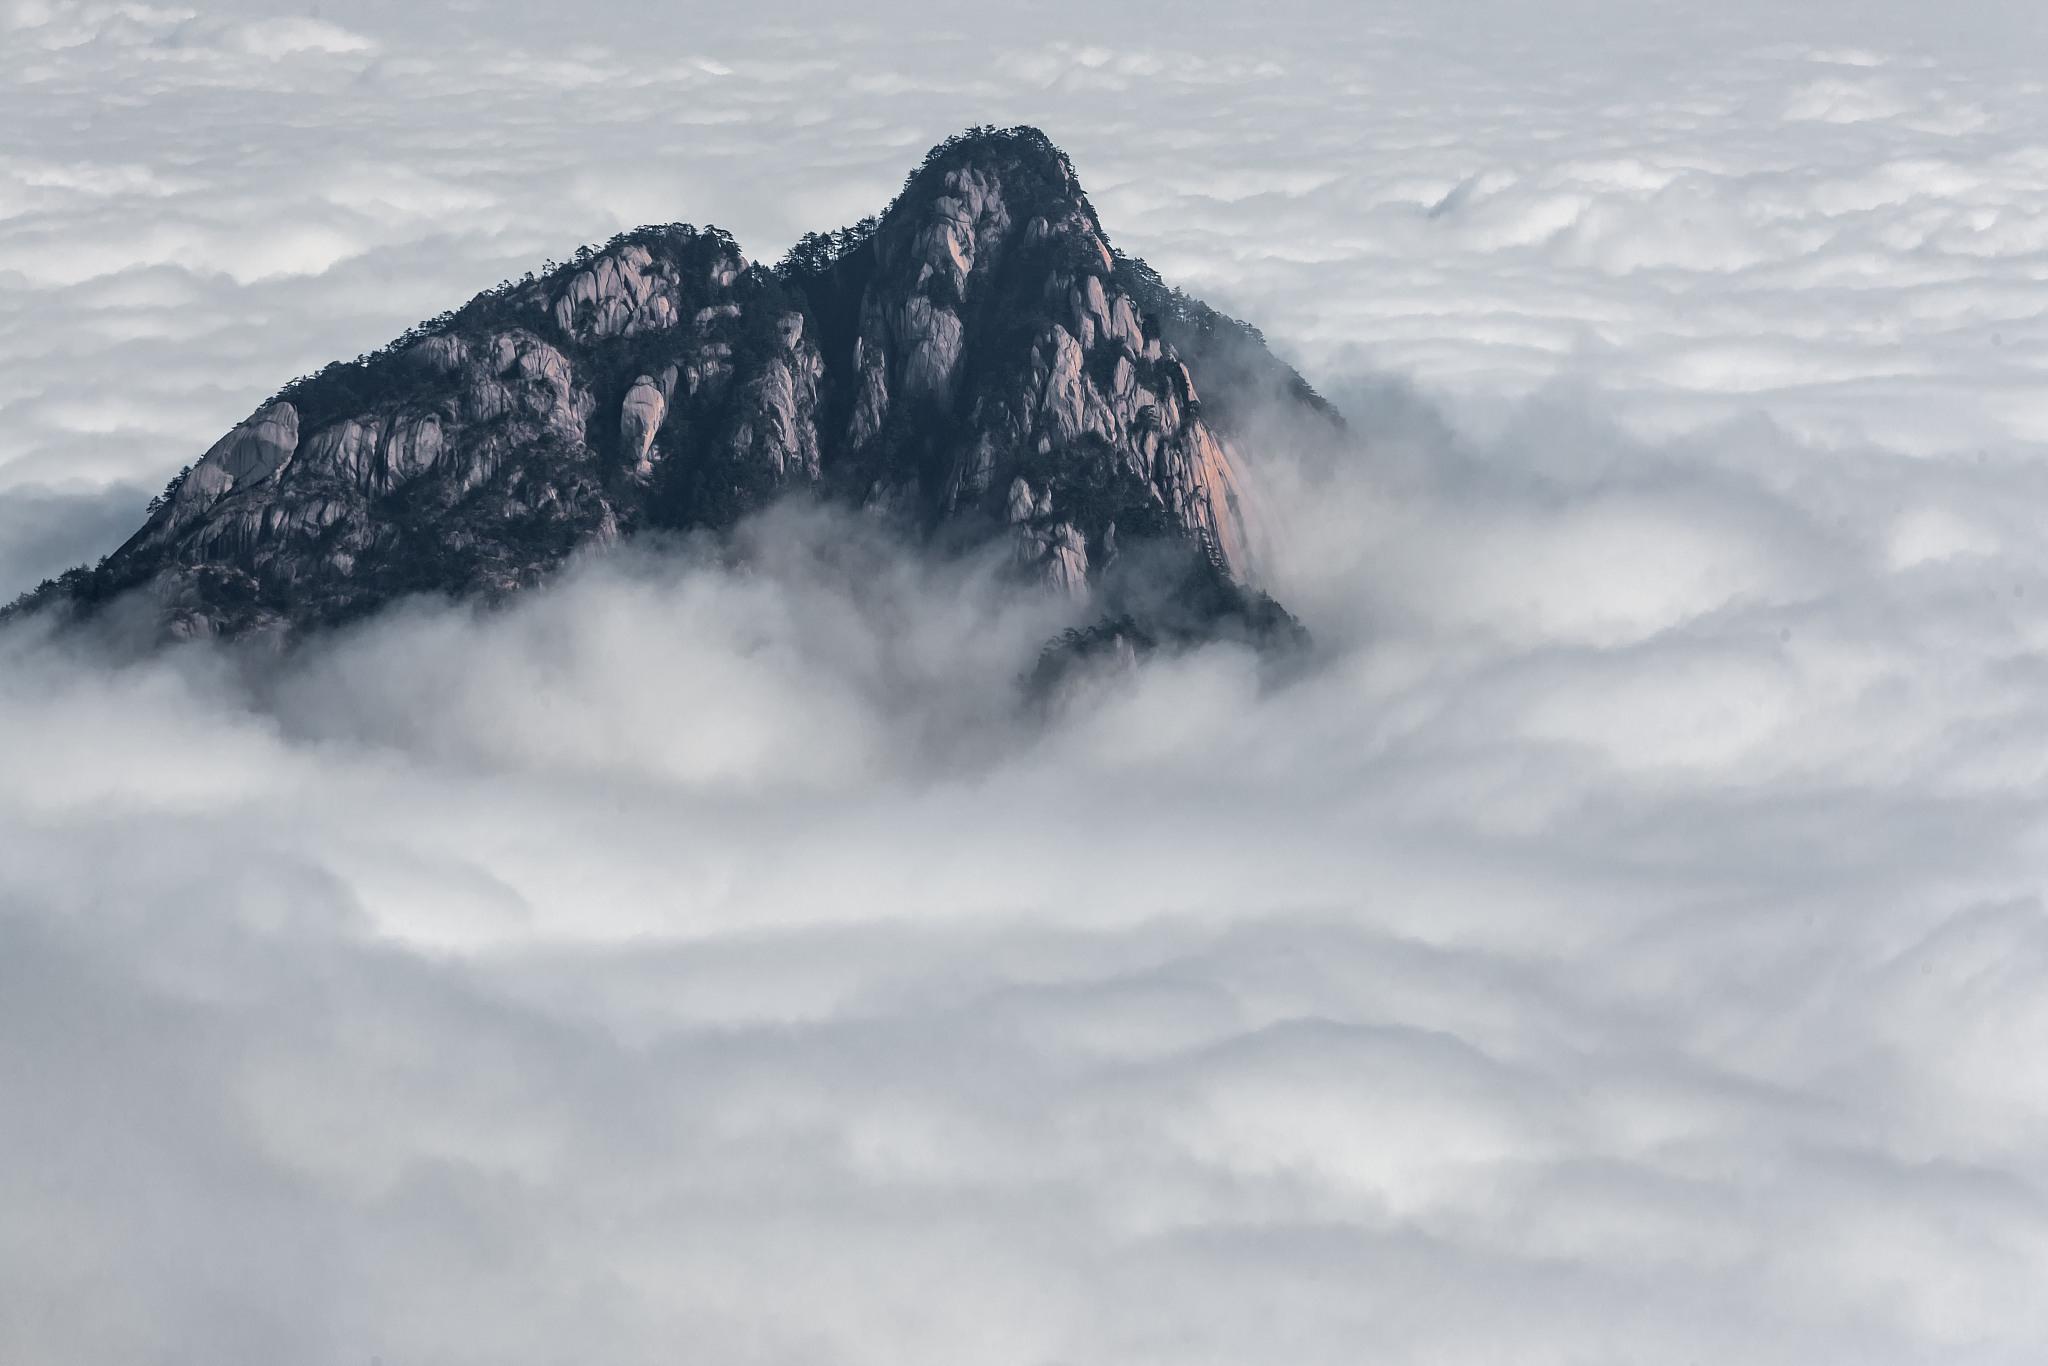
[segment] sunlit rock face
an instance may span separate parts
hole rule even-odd
[[[1258,592],[1244,418],[1278,406],[1334,431],[1337,417],[1247,329],[1166,288],[1145,266],[1115,254],[1066,157],[1034,130],[976,130],[936,147],[879,219],[803,242],[775,269],[749,263],[726,233],[679,224],[639,230],[474,299],[377,353],[292,382],[191,466],[132,538],[97,569],[76,571],[33,597],[84,607],[147,586],[174,634],[278,634],[355,617],[407,592],[494,596],[536,583],[574,550],[657,527],[720,529],[793,489],[878,510],[917,535],[1006,541],[1018,576],[1103,611],[1126,644],[1231,621],[1259,636],[1291,621]]]
[[[1041,139],[1018,137],[996,145],[968,144],[928,166],[876,233],[869,256],[841,269],[866,272],[855,344],[857,395],[843,437],[854,462],[878,447],[871,497],[926,505],[942,516],[973,512],[1015,528],[1016,545],[1049,585],[1077,595],[1103,567],[1121,515],[1125,533],[1166,531],[1204,547],[1233,581],[1248,585],[1254,576],[1240,455],[1203,419],[1191,369],[1136,299],[1066,157]],[[1022,517],[1009,495],[1019,477],[1037,492]],[[904,447],[921,447],[916,459],[901,459]]]

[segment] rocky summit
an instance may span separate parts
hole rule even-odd
[[[642,228],[479,296],[376,352],[290,382],[170,482],[139,531],[100,563],[47,582],[16,606],[88,615],[119,597],[146,602],[167,633],[183,636],[291,635],[358,617],[411,592],[494,598],[540,582],[572,552],[650,530],[723,529],[780,496],[803,495],[878,510],[916,537],[954,547],[999,540],[1021,576],[1086,600],[1099,625],[1068,637],[1065,650],[1140,649],[1169,640],[1231,632],[1263,644],[1299,637],[1293,619],[1261,592],[1245,449],[1259,412],[1334,432],[1338,416],[1247,327],[1168,287],[1142,262],[1113,250],[1065,155],[1034,129],[974,129],[934,148],[884,213],[848,228],[804,237],[775,268],[751,264],[726,232],[679,224]]]

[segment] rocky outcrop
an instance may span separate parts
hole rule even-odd
[[[161,515],[154,539],[160,540],[200,519],[223,498],[237,489],[255,488],[274,476],[295,454],[299,439],[298,412],[290,402],[278,401],[265,406],[222,438],[189,470]]]
[[[1113,251],[1065,156],[1033,130],[979,130],[936,148],[879,222],[804,245],[775,270],[749,264],[726,234],[679,224],[628,233],[566,265],[485,294],[380,352],[293,382],[213,446],[156,505],[146,526],[96,570],[75,572],[44,594],[87,605],[142,585],[156,593],[174,630],[197,634],[295,630],[356,615],[406,592],[502,594],[535,582],[570,552],[652,527],[722,527],[794,487],[888,511],[914,532],[1006,536],[1020,574],[1132,620],[1115,638],[1154,640],[1171,612],[1136,607],[1134,560],[1201,609],[1177,614],[1193,621],[1262,617],[1242,428],[1228,422],[1230,396],[1251,392],[1335,420],[1250,330],[1203,309]],[[1195,380],[1212,353],[1226,402],[1212,411]]]
[[[627,392],[621,407],[621,432],[626,451],[633,461],[636,472],[643,475],[651,472],[654,440],[666,416],[669,392],[673,384],[673,378],[666,387],[649,375],[637,377]],[[672,366],[668,373],[675,374]]]
[[[1115,256],[1064,155],[1038,144],[1007,158],[969,158],[935,168],[914,209],[892,216],[877,233],[854,346],[856,396],[843,441],[853,453],[892,442],[891,412],[938,416],[946,447],[934,460],[896,461],[890,475],[919,481],[909,498],[934,502],[942,515],[978,510],[1016,527],[1015,543],[1042,579],[1063,592],[1080,592],[1099,568],[1118,509],[1104,505],[1106,474],[1129,521],[1160,521],[1197,544],[1239,585],[1257,578],[1241,453],[1205,420],[1190,369],[1119,278]],[[1025,476],[1035,490],[1031,515],[1019,518],[1011,493]],[[901,500],[906,489],[876,490]]]
[[[553,296],[551,310],[561,331],[581,341],[633,335],[642,331],[667,329],[675,325],[685,293],[676,267],[668,261],[657,261],[644,244],[630,244],[597,256],[587,267],[573,272]],[[714,275],[724,274],[721,284],[730,284],[730,274],[721,266],[713,266]]]

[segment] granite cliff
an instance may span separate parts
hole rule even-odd
[[[775,498],[796,493],[875,509],[918,537],[958,544],[999,538],[1021,576],[1086,599],[1102,625],[1065,641],[1068,653],[1227,632],[1265,643],[1298,638],[1293,620],[1259,590],[1253,500],[1245,472],[1246,415],[1279,407],[1331,431],[1340,420],[1250,329],[1169,288],[1142,263],[1114,252],[1065,155],[1034,129],[976,129],[935,147],[883,214],[836,233],[808,235],[773,269],[749,263],[726,233],[679,224],[641,229],[473,299],[375,353],[290,382],[171,482],[135,535],[102,561],[46,583],[15,609],[59,608],[80,615],[139,591],[171,635],[292,634],[357,617],[409,592],[496,597],[539,582],[573,551],[651,529],[722,529]]]

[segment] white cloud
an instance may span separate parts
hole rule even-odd
[[[1118,242],[1263,327],[1354,415],[1362,451],[1336,468],[1261,447],[1277,589],[1316,632],[1319,658],[1284,688],[1231,648],[1162,661],[1033,721],[1014,694],[1057,611],[1002,596],[984,564],[918,565],[838,518],[778,516],[740,574],[673,547],[599,559],[503,614],[417,604],[283,661],[200,649],[121,659],[14,628],[0,639],[0,1356],[10,1360],[554,1361],[991,1362],[1497,1361],[2031,1361],[2048,1341],[2042,868],[2048,667],[2040,199],[2048,145],[2022,20],[1741,4],[1701,13],[1521,6],[1182,10],[932,17],[904,4],[849,20],[545,7],[307,13],[15,1],[0,32],[0,592],[112,546],[152,488],[282,380],[638,218],[720,221],[763,257],[806,228],[882,204],[929,140],[974,122],[1038,121],[1072,152]]]
[[[253,21],[239,25],[233,30],[232,41],[235,47],[254,56],[273,58],[304,53],[349,54],[374,51],[377,45],[368,38],[331,23],[308,17],[292,17]]]

